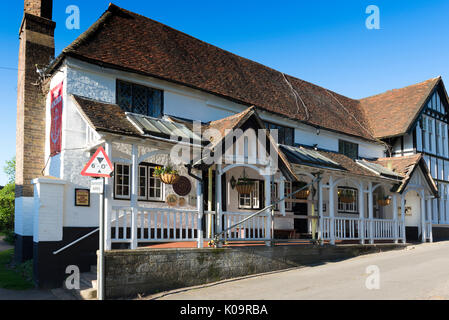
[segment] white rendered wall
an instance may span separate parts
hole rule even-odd
[[[33,236],[33,216],[34,198],[30,197],[21,197],[15,199],[15,209],[14,226],[14,230],[16,234],[23,236]]]

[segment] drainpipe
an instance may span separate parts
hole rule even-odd
[[[197,196],[198,218],[198,248],[203,248],[203,232],[202,225],[204,213],[203,192],[203,179],[195,175],[191,172],[192,170],[192,165],[188,164],[190,165],[185,165],[188,170],[188,175],[196,180],[197,180]]]

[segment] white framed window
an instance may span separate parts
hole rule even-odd
[[[147,167],[145,166],[139,165],[139,187],[138,185],[139,193],[139,200],[146,200],[147,198]]]
[[[131,187],[130,182],[130,165],[116,163],[115,165],[114,188],[114,194],[115,198],[120,199],[130,199],[130,191]]]
[[[162,181],[158,177],[154,177],[154,174],[155,166],[148,166],[148,200],[157,201],[163,201],[164,197],[164,190]]]
[[[422,147],[425,152],[427,149],[427,142],[426,144],[427,138],[427,118],[425,117],[423,117],[421,122],[422,124],[422,130],[421,134],[422,142]]]
[[[157,165],[147,164],[143,164],[139,166],[139,200],[145,201],[164,201],[164,189],[162,181],[158,177],[154,177],[154,170]]]
[[[432,146],[433,129],[433,120],[429,118],[428,121],[428,126],[429,140],[429,144],[428,148],[429,152],[432,152],[433,147]]]
[[[164,189],[163,184],[159,178],[153,177],[154,169],[157,165],[151,165],[141,164],[138,169],[138,199],[142,201],[164,201]],[[115,163],[114,191],[114,196],[116,199],[131,200],[131,165]]]
[[[239,194],[239,209],[261,209],[260,206],[260,198],[261,200],[260,191],[260,182],[256,180],[254,182],[254,186],[253,191],[249,194]]]
[[[436,143],[436,154],[439,155],[440,153],[440,135],[441,137],[440,123],[437,121],[435,121]]]
[[[338,212],[341,213],[346,213],[357,214],[358,212],[358,191],[357,189],[341,187],[337,189],[338,193]],[[348,203],[341,200],[345,197],[346,199],[349,195],[355,201]]]

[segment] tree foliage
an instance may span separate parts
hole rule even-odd
[[[11,160],[6,162],[4,169],[4,172],[8,175],[9,184],[4,187],[0,192],[0,231],[9,231],[13,230],[14,226],[15,197],[15,183],[14,185],[15,177],[15,157]]]
[[[0,192],[0,230],[6,231],[7,230],[12,230],[14,226],[14,216],[15,188],[15,184],[9,184],[3,188]]]
[[[5,164],[4,171],[5,173],[8,177],[8,183],[11,184],[15,183],[15,175],[16,161],[15,156],[14,158],[8,161],[6,161],[6,166]]]

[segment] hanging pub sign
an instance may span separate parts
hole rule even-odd
[[[50,148],[51,156],[55,156],[61,152],[62,128],[63,99],[63,84],[62,82],[51,90],[51,120],[50,143]]]

